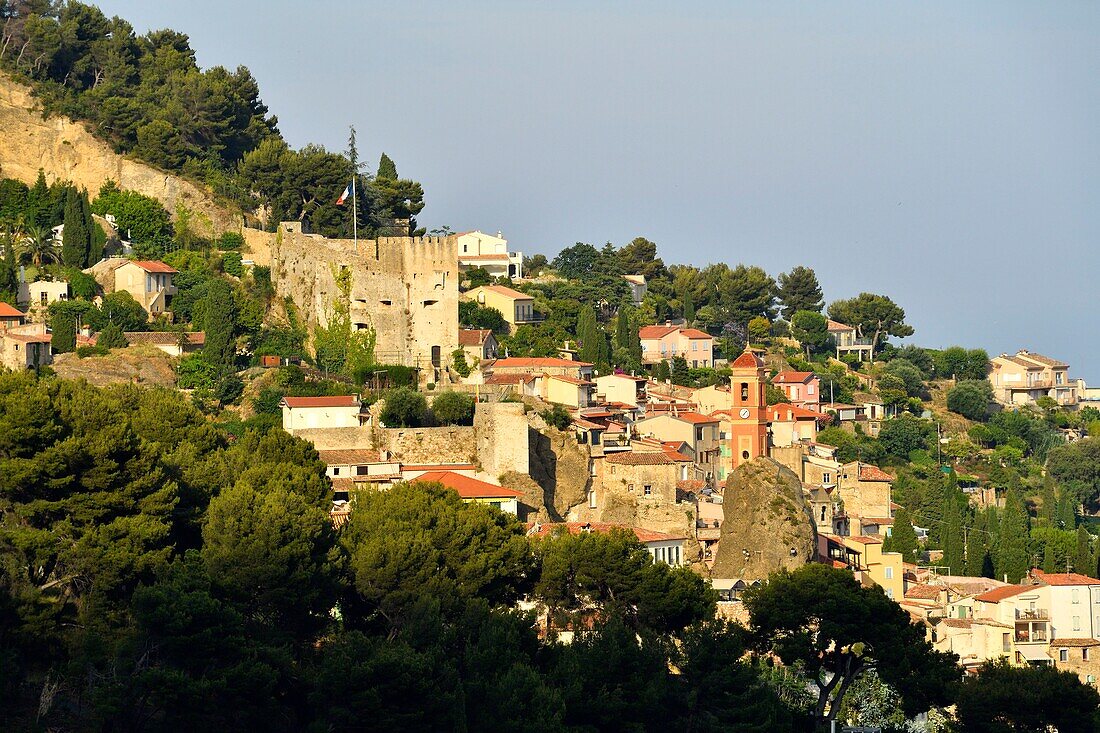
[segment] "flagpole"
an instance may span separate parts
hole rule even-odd
[[[353,171],[352,186],[353,210],[353,236],[354,250],[356,254],[358,253],[357,238],[357,210],[356,195],[355,174]]]

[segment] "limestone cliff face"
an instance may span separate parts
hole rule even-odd
[[[728,578],[765,579],[769,573],[784,568],[793,570],[811,560],[816,552],[816,534],[811,510],[804,497],[801,482],[791,470],[768,458],[759,458],[741,466],[728,477],[723,497],[723,520],[721,538],[712,573],[713,577]]]
[[[130,189],[159,200],[173,217],[179,204],[196,213],[192,223],[198,231],[209,236],[228,231],[239,231],[242,224],[241,216],[218,204],[210,193],[199,186],[142,162],[117,154],[104,142],[93,136],[83,124],[58,116],[43,118],[37,101],[28,88],[0,72],[0,176],[20,179],[29,185],[34,183],[41,168],[49,181],[68,180],[87,189],[93,198],[105,180],[114,179],[124,189]]]
[[[542,490],[542,501],[535,505],[540,507],[539,520],[562,522],[571,508],[585,501],[591,484],[591,457],[587,447],[578,444],[573,433],[559,431],[542,423],[541,418],[537,418],[535,428],[530,434],[530,476]]]

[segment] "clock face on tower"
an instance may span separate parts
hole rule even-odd
[[[739,414],[741,419],[748,419],[750,414],[749,408],[742,408]]]

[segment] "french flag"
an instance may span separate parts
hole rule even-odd
[[[344,190],[335,203],[336,205],[340,206],[344,205],[345,201],[351,194],[351,184],[349,184]]]

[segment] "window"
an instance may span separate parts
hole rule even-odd
[[[48,295],[45,291],[40,294],[40,299],[41,305],[45,306],[48,305]]]
[[[1080,604],[1080,596],[1079,598],[1080,588],[1073,588],[1071,592],[1071,602],[1074,604]]]
[[[652,494],[652,486],[647,484],[648,485],[644,485],[643,490],[643,494],[646,496],[651,496]]]
[[[883,570],[885,570],[885,580],[893,580],[893,567],[887,567]]]
[[[748,383],[741,383],[741,401],[748,401],[749,391],[749,387]]]
[[[588,502],[589,508],[597,509],[597,503],[596,494],[595,490],[590,490],[588,494]]]
[[[815,388],[813,384],[809,384],[811,385],[807,385],[807,395],[813,395],[815,392]]]
[[[1080,616],[1073,616],[1072,619],[1073,631],[1081,631]]]
[[[1068,662],[1068,649],[1064,648],[1059,650],[1059,662]]]
[[[693,351],[697,351],[698,349],[698,342],[692,340],[691,345],[691,350]]]
[[[340,469],[339,467],[335,467],[331,470],[333,470],[333,476],[339,476],[340,474]]]
[[[1089,654],[1090,650],[1086,647],[1087,648],[1082,648],[1082,661],[1089,661]]]
[[[823,472],[822,477],[822,483],[826,484],[831,483],[831,473],[827,472]]]
[[[826,506],[822,504],[820,511],[820,521],[823,522],[826,520]]]
[[[750,456],[749,451],[745,450],[743,451],[742,452],[742,459],[745,460],[749,460]]]
[[[1002,651],[1007,652],[1011,651],[1011,635],[1008,633],[1002,633]]]

